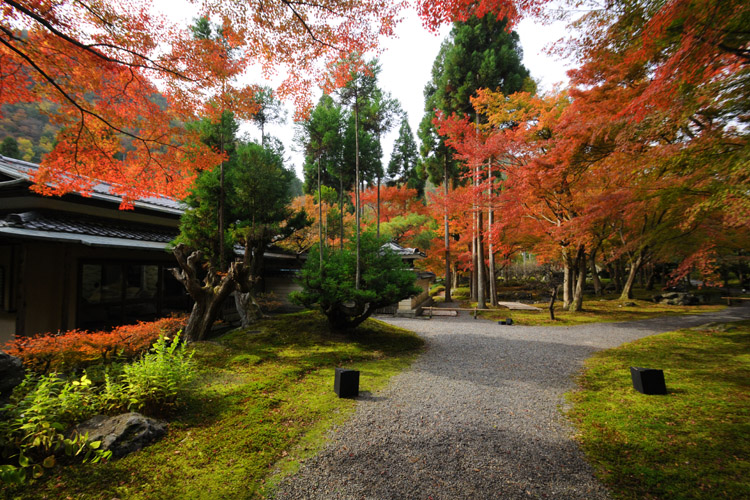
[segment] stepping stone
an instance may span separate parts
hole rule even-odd
[[[498,305],[501,306],[506,307],[511,310],[516,310],[537,311],[543,311],[540,308],[526,304],[518,302],[498,302]]]
[[[432,315],[433,316],[457,316],[457,311],[453,310],[445,309],[433,309],[431,313]],[[428,312],[423,312],[423,315],[429,315],[430,313]]]

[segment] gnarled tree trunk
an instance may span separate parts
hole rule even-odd
[[[353,330],[373,314],[375,310],[379,307],[374,304],[366,304],[362,305],[355,305],[351,308],[331,306],[323,311],[328,319],[330,327],[334,331],[347,333]]]
[[[263,314],[260,306],[257,302],[253,293],[251,292],[243,292],[238,288],[234,294],[235,306],[239,315],[241,325],[243,328],[248,326],[262,318]]]
[[[205,277],[201,279],[198,269],[204,259],[201,251],[191,251],[183,244],[179,244],[172,250],[180,267],[171,269],[172,274],[181,282],[195,302],[184,333],[184,339],[188,342],[198,341],[204,339],[217,317],[223,302],[235,288],[237,275],[243,264],[237,262],[231,264],[226,274],[220,275],[209,262],[207,272]]]
[[[596,296],[600,296],[603,294],[601,281],[598,274],[596,266],[596,257],[597,249],[593,249],[590,254],[588,259],[589,263],[589,268],[592,275],[592,279],[594,290]]]
[[[572,301],[573,291],[573,286],[574,274],[572,269],[573,265],[572,259],[570,256],[570,251],[568,247],[563,247],[562,251],[563,263],[563,309],[568,310]]]
[[[550,301],[548,305],[548,308],[550,320],[554,321],[555,320],[554,309],[554,304],[557,297],[558,291],[558,287],[554,285],[551,289],[551,296]]]
[[[247,228],[240,239],[244,242],[245,247],[243,256],[242,265],[238,270],[236,279],[235,302],[240,319],[242,327],[246,327],[262,318],[263,312],[255,297],[255,286],[261,274],[263,259],[267,242],[272,239],[273,230],[265,227]],[[322,263],[322,253],[320,257]]]

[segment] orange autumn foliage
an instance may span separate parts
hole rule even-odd
[[[108,182],[111,193],[123,197],[123,208],[129,208],[135,200],[157,194],[182,198],[200,170],[215,167],[222,157],[201,142],[197,131],[184,126],[202,113],[217,114],[228,108],[240,115],[254,113],[256,86],[232,87],[233,79],[255,65],[266,78],[281,73],[286,75],[276,94],[294,103],[300,116],[310,108],[313,88],[326,82],[327,67],[351,54],[376,50],[381,37],[390,36],[404,2],[388,0],[322,0],[312,3],[277,0],[250,2],[243,0],[189,0],[201,8],[199,15],[220,22],[223,40],[197,40],[186,26],[179,26],[154,11],[155,3],[147,0],[72,1],[4,0],[0,6],[0,103],[41,102],[51,121],[61,129],[52,152],[44,158],[34,178],[35,189],[44,195],[61,195],[69,192],[90,193],[97,183]]]
[[[409,188],[404,185],[399,186],[380,186],[380,222],[387,222],[397,216],[412,213],[423,214],[427,214],[427,208],[420,198],[418,198],[416,189]],[[376,187],[370,187],[360,193],[360,202],[362,206],[363,216],[375,222],[377,211],[377,204],[378,196]]]
[[[135,324],[119,326],[108,332],[100,331],[91,332],[83,330],[73,330],[58,334],[46,333],[29,337],[18,337],[5,346],[5,352],[21,359],[26,368],[38,373],[56,373],[76,371],[95,364],[111,362],[116,359],[132,359],[148,351],[156,340],[161,336],[172,337],[182,330],[186,322],[186,317],[168,317],[151,322],[139,322]]]
[[[426,27],[434,31],[444,24],[457,21],[463,22],[473,16],[482,17],[486,15],[493,15],[500,19],[504,17],[510,19],[509,28],[513,26],[523,16],[540,16],[543,12],[542,7],[550,0],[418,0],[417,5],[417,10]]]
[[[528,242],[538,258],[561,258],[569,268],[585,255],[607,254],[607,259],[628,261],[631,279],[644,263],[678,259],[678,276],[699,270],[705,282],[715,279],[712,262],[719,252],[710,244],[713,230],[747,228],[750,221],[747,199],[747,111],[736,103],[747,102],[749,87],[743,78],[750,60],[742,27],[750,10],[747,2],[678,0],[667,2],[616,2],[620,10],[594,10],[578,20],[579,36],[567,46],[582,64],[569,72],[571,86],[563,92],[537,96],[522,93],[503,95],[490,89],[480,90],[472,102],[483,120],[479,127],[456,117],[438,117],[440,131],[466,164],[480,169],[481,192],[492,192],[486,181],[492,177],[483,164],[503,170],[502,192],[492,194],[492,204],[507,219],[519,221],[519,230],[537,239]],[[511,244],[495,227],[489,231],[493,242]],[[727,247],[741,250],[743,244],[735,239]]]

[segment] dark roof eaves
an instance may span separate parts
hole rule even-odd
[[[30,179],[29,171],[38,168],[37,164],[32,163],[0,155],[0,172],[17,179],[22,179],[31,182]],[[163,197],[163,198],[176,206],[171,207],[161,203],[152,202],[140,200],[134,202],[133,206],[137,208],[171,214],[180,215],[185,211],[184,205],[179,200]],[[97,187],[107,185],[107,183],[101,183],[95,186],[91,193],[86,196],[84,196],[79,193],[72,193],[83,198],[90,198],[116,204],[119,206],[123,199],[119,196],[96,191]],[[19,164],[20,169],[12,166],[14,164]]]
[[[135,240],[120,238],[105,237],[80,234],[75,234],[47,231],[41,231],[8,227],[0,227],[0,234],[10,237],[27,238],[46,241],[51,241],[67,243],[78,243],[86,246],[99,247],[121,248],[145,250],[156,250],[163,251],[167,249],[168,243]]]

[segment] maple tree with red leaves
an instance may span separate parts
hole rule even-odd
[[[202,144],[195,133],[185,129],[184,124],[195,119],[198,113],[240,108],[251,114],[256,107],[252,97],[257,89],[251,86],[228,90],[224,83],[252,64],[259,64],[266,77],[284,69],[288,75],[278,89],[279,96],[292,100],[301,114],[309,108],[311,88],[325,81],[326,66],[353,52],[363,53],[375,49],[381,36],[390,36],[403,3],[384,0],[323,0],[311,4],[281,0],[259,3],[238,0],[202,2],[202,16],[220,20],[225,41],[239,55],[230,63],[215,46],[217,40],[194,38],[188,29],[176,26],[151,11],[152,2],[140,0],[77,1],[3,0],[0,27],[0,103],[48,101],[52,121],[62,128],[53,151],[44,158],[34,178],[36,190],[52,196],[74,191],[86,194],[98,181],[110,182],[112,192],[122,196],[125,209],[135,200],[156,193],[181,198],[200,170],[218,165],[221,155]]]
[[[385,186],[380,188],[380,222],[388,222],[395,217],[409,213],[425,214],[427,210],[422,201],[418,198],[416,189],[409,188],[405,185],[399,186]],[[360,199],[363,209],[363,216],[370,221],[374,221],[377,211],[378,195],[376,187],[371,187],[360,194]]]
[[[750,91],[747,76],[750,53],[747,35],[750,5],[742,0],[654,0],[595,2],[569,0],[561,5],[583,7],[586,12],[573,23],[580,34],[557,50],[573,55],[580,66],[570,72],[571,86],[563,92],[544,96],[479,91],[474,102],[482,124],[445,116],[437,121],[470,174],[473,185],[432,201],[448,210],[441,213],[463,252],[466,236],[477,232],[470,220],[503,214],[479,230],[493,247],[485,253],[490,277],[495,254],[505,263],[521,245],[531,245],[540,258],[559,260],[567,271],[563,301],[580,310],[585,272],[599,264],[610,266],[624,298],[629,298],[637,271],[678,255],[682,261],[674,278],[699,268],[708,276],[720,251],[705,242],[719,227],[736,236],[750,226],[748,135]],[[204,2],[204,16],[221,21],[224,41],[238,55],[230,61],[212,40],[198,40],[149,11],[149,2],[46,2],[38,1],[3,1],[0,28],[0,103],[51,101],[50,112],[62,128],[54,151],[45,158],[36,176],[36,189],[47,194],[89,190],[94,182],[107,181],[127,202],[156,192],[181,197],[200,169],[213,167],[223,158],[182,125],[197,117],[230,109],[249,115],[258,109],[253,97],[258,88],[227,85],[250,64],[260,64],[266,77],[283,67],[287,75],[277,94],[296,103],[299,116],[309,109],[311,91],[317,84],[327,88],[343,86],[354,68],[340,62],[377,48],[380,36],[390,36],[405,2],[382,0],[322,0],[313,4],[277,0],[256,4],[240,0]],[[414,4],[426,27],[433,30],[446,23],[488,15],[508,19],[508,28],[524,17],[548,18],[559,5],[546,0],[419,0]],[[469,263],[462,252],[461,265],[484,268],[485,257]],[[441,246],[448,252],[448,230]]]
[[[614,271],[627,268],[626,274],[615,277],[623,299],[630,298],[636,274],[644,265],[679,256],[683,260],[674,273],[676,279],[696,268],[709,277],[713,252],[697,234],[709,235],[708,228],[747,228],[750,220],[747,192],[750,176],[746,161],[748,108],[746,104],[750,86],[744,84],[750,53],[741,27],[748,19],[750,9],[743,2],[679,1],[669,2],[614,2],[592,10],[576,22],[583,35],[566,48],[574,53],[582,64],[570,73],[572,86],[560,95],[538,96],[480,91],[473,104],[488,123],[480,131],[470,122],[453,117],[438,118],[441,130],[466,166],[496,165],[504,171],[503,190],[496,198],[504,216],[533,222],[518,229],[540,237],[533,249],[537,255],[561,261],[566,270],[565,305],[580,310],[586,267],[593,268],[596,254],[604,255]],[[485,170],[484,193],[493,175]]]

